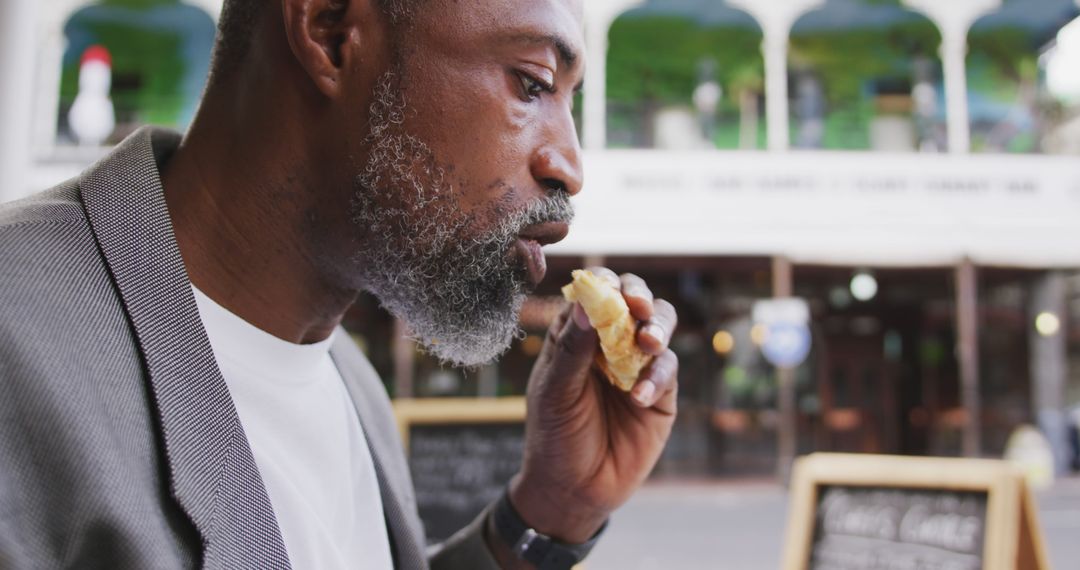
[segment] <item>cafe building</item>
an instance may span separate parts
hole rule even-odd
[[[364,296],[344,323],[378,369],[394,398],[521,396],[547,326],[562,304],[557,292],[574,268],[598,264],[639,275],[679,310],[680,324],[671,345],[681,358],[679,420],[655,475],[686,478],[756,477],[784,473],[792,456],[816,450],[958,456],[999,456],[1015,427],[1031,423],[1044,429],[1064,465],[1066,411],[1080,402],[1080,81],[1071,70],[1080,69],[1080,1],[1066,0],[590,0],[585,3],[588,77],[576,111],[586,170],[586,187],[576,200],[578,216],[568,240],[550,248],[548,278],[521,313],[525,334],[498,363],[473,372],[442,367],[407,340],[407,329]],[[0,199],[11,199],[74,175],[139,125],[152,122],[182,129],[189,123],[205,79],[220,1],[13,1],[0,4],[1,124]],[[83,50],[98,43],[112,51],[116,131],[100,146],[76,145],[67,116],[78,90],[78,64]],[[754,312],[763,300],[801,298],[807,310],[808,351],[796,366],[778,368],[763,354],[770,335]]]

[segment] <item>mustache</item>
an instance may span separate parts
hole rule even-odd
[[[489,248],[495,251],[505,251],[527,227],[554,222],[571,223],[575,215],[569,194],[562,190],[556,190],[545,196],[535,200],[523,208],[507,215],[491,230],[459,243],[459,247],[470,248]]]
[[[563,190],[555,190],[549,195],[534,201],[517,214],[513,219],[517,224],[516,230],[519,232],[529,226],[555,222],[571,223],[575,215],[574,209],[571,203],[569,194]]]

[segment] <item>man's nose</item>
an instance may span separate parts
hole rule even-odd
[[[545,189],[562,189],[572,196],[580,192],[583,184],[583,174],[581,150],[572,114],[568,110],[542,134],[542,139],[533,156],[530,167],[534,179]]]

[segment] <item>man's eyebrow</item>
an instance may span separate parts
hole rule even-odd
[[[568,68],[573,67],[580,58],[578,53],[565,38],[555,33],[515,32],[511,32],[507,37],[508,40],[515,43],[534,44],[546,44],[552,46],[556,51],[563,64]]]

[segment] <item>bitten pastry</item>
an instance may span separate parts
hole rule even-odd
[[[567,301],[580,303],[593,327],[597,330],[603,355],[597,355],[597,363],[614,386],[628,392],[633,388],[642,369],[652,360],[652,356],[641,351],[636,342],[637,326],[620,291],[588,270],[576,270],[572,272],[573,281],[561,289]]]

